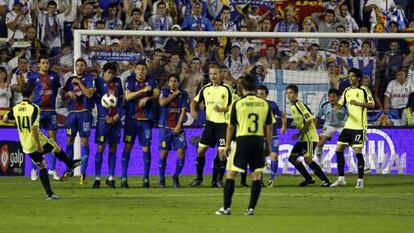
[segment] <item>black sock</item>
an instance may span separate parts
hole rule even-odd
[[[235,181],[231,179],[226,179],[223,190],[224,192],[224,209],[226,209],[230,208],[235,187]]]
[[[255,208],[259,198],[261,190],[261,185],[260,180],[254,180],[253,182],[252,180],[251,191],[249,207],[247,207],[253,209]]]
[[[219,171],[219,158],[217,154],[214,160],[213,168],[212,179],[212,183],[216,183],[217,181],[217,179]]]
[[[240,173],[241,181],[241,183],[242,185],[247,183],[247,171],[245,172]]]
[[[224,174],[226,170],[227,160],[221,161],[220,159],[219,161],[218,177],[218,181],[222,181],[224,176]]]
[[[322,181],[326,181],[329,182],[328,178],[326,176],[323,172],[319,165],[312,161],[309,165],[310,168],[314,171],[315,175],[319,177]]]
[[[358,162],[357,160],[358,172],[358,177],[359,179],[363,179],[364,173],[364,169],[365,163],[362,153],[357,153],[356,155]]]
[[[290,156],[288,159],[289,162],[295,166],[295,167],[303,177],[307,180],[312,180],[312,178],[304,166],[303,163],[298,161],[297,158],[299,157],[295,156]]]
[[[59,153],[54,153],[55,156],[61,161],[65,163],[65,165],[69,168],[73,168],[74,164],[73,161],[68,158],[66,154],[62,149]]]
[[[53,193],[51,189],[48,173],[46,168],[41,168],[39,172],[40,179],[45,190],[48,196],[52,195]]]
[[[342,152],[336,152],[337,163],[338,171],[338,176],[344,176],[344,163],[345,165],[344,153]]]
[[[197,156],[196,165],[197,175],[197,179],[199,180],[203,180],[203,171],[205,163],[205,157],[203,156],[204,157]]]

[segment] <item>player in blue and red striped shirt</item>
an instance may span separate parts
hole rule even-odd
[[[111,188],[115,188],[115,183],[114,178],[117,146],[120,142],[121,126],[121,112],[124,95],[121,80],[115,76],[117,69],[116,63],[109,62],[103,66],[103,77],[98,77],[95,82],[96,91],[94,97],[98,112],[95,138],[95,142],[98,146],[95,158],[95,180],[93,188],[100,188],[100,178],[103,156],[106,144],[107,142],[109,146],[108,162],[109,168],[109,176],[105,183]],[[101,103],[102,96],[112,93],[117,99],[116,107],[104,108]]]
[[[49,137],[56,141],[56,133],[58,129],[56,107],[56,99],[58,94],[58,90],[61,86],[59,75],[56,72],[49,70],[49,60],[48,56],[40,55],[38,61],[39,72],[33,72],[29,74],[28,79],[28,83],[34,86],[33,103],[39,106],[41,110],[40,121],[40,125],[42,129],[47,130]],[[52,175],[54,180],[61,180],[55,169],[56,162],[56,158],[54,155],[50,155],[51,160],[49,164],[49,174]]]
[[[73,160],[73,146],[75,137],[78,131],[81,139],[81,157],[82,161],[80,183],[82,186],[85,182],[86,170],[88,164],[89,150],[89,139],[92,120],[92,116],[91,111],[94,106],[93,95],[95,91],[93,76],[90,74],[86,73],[86,61],[82,58],[78,58],[75,63],[76,76],[73,76],[68,79],[65,84],[62,91],[62,99],[67,100],[67,108],[69,112],[66,121],[67,145],[66,151],[69,157]]]
[[[160,112],[159,124],[160,128],[160,150],[161,150],[159,163],[160,183],[160,188],[165,188],[165,178],[166,160],[169,152],[172,148],[177,151],[178,157],[176,163],[176,169],[173,178],[173,187],[177,188],[180,186],[178,177],[184,165],[184,159],[186,147],[186,140],[185,133],[183,129],[183,125],[187,110],[189,106],[188,92],[178,89],[179,83],[179,77],[173,74],[168,77],[168,88],[166,88],[161,91],[159,103],[161,107]]]
[[[143,188],[149,188],[149,175],[151,159],[150,148],[152,133],[152,126],[154,115],[153,111],[154,107],[154,101],[158,100],[159,92],[157,88],[157,83],[153,78],[147,77],[147,65],[142,62],[138,62],[135,66],[134,73],[127,78],[125,88],[126,112],[124,131],[124,141],[125,145],[122,157],[122,167],[121,188],[129,188],[127,181],[127,174],[129,161],[132,147],[134,143],[136,136],[138,136],[143,153],[144,161],[144,173]]]

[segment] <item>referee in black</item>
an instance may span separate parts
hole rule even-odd
[[[256,77],[248,75],[242,78],[241,82],[242,93],[243,97],[232,104],[230,112],[230,116],[226,133],[226,151],[230,151],[230,144],[235,132],[235,145],[228,158],[227,167],[226,180],[224,186],[224,206],[217,211],[215,215],[231,215],[230,211],[232,196],[234,192],[235,184],[234,178],[238,172],[246,172],[245,168],[249,165],[251,172],[252,178],[250,202],[248,208],[244,215],[253,215],[255,207],[260,196],[261,186],[260,182],[261,174],[265,167],[264,149],[263,142],[266,133],[267,145],[270,152],[272,130],[272,126],[275,120],[268,102],[256,96]]]

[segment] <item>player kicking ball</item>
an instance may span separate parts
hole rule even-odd
[[[65,153],[57,144],[53,139],[48,138],[39,130],[40,124],[40,108],[31,102],[33,95],[33,86],[27,83],[22,86],[22,91],[23,101],[16,105],[5,116],[4,121],[14,120],[17,127],[22,147],[24,153],[28,154],[34,163],[40,168],[39,175],[43,186],[47,194],[46,200],[53,200],[61,198],[53,192],[51,187],[47,170],[47,166],[43,156],[48,153],[53,153],[60,160],[65,163],[68,169],[63,176],[65,178],[69,177],[72,173],[74,168],[81,164],[81,160],[70,160]]]

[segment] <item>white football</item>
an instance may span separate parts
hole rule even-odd
[[[109,93],[102,96],[101,101],[101,103],[104,108],[108,108],[115,107],[117,102],[117,96],[116,98],[113,94],[109,94]]]

